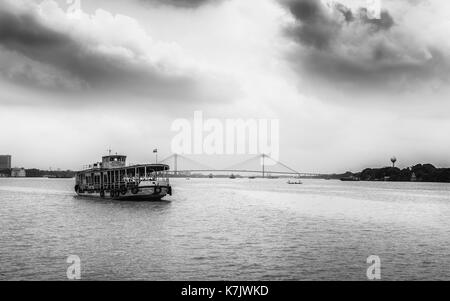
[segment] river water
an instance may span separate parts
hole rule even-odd
[[[317,180],[304,180],[304,185],[288,185],[284,179],[172,179],[174,195],[161,202],[134,202],[106,201],[74,197],[72,179],[0,179],[0,280],[66,280],[67,260],[68,255],[77,255],[81,261],[81,279],[86,280],[366,280],[367,258],[371,255],[379,256],[381,263],[381,276],[383,280],[450,280],[450,184],[423,183],[353,182]]]

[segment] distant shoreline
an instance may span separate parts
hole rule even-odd
[[[15,176],[18,178],[72,178],[75,176],[76,172],[71,170],[63,170],[65,171],[59,170],[53,171],[36,169],[32,168],[34,169],[23,169],[25,172],[25,176]],[[0,178],[11,178],[9,177],[16,178],[13,176],[11,176],[14,169],[14,168],[10,169],[6,169],[0,170]]]
[[[335,174],[329,175],[329,179],[338,179],[352,181],[379,181],[402,182],[425,182],[446,183],[450,183],[450,168],[438,168],[431,164],[416,164],[416,165],[402,169],[395,167],[367,168],[358,173],[348,172],[341,174]]]
[[[366,168],[359,172],[353,172],[349,171],[339,174],[323,174],[312,177],[301,177],[303,178],[350,181],[366,181],[410,182],[423,182],[446,183],[450,183],[450,168],[439,168],[429,164],[417,164],[413,166],[401,169],[397,167]],[[32,169],[25,169],[26,177],[11,177],[11,169],[0,170],[0,178],[38,178],[61,179],[69,179],[75,177],[76,171],[69,170],[61,171],[62,170],[55,171]],[[170,178],[181,178],[185,177],[196,178],[207,178],[211,177],[210,175],[193,173],[191,174],[170,176]],[[213,176],[215,178],[228,178],[230,175],[223,174]],[[236,178],[248,178],[250,175],[235,174]],[[279,175],[279,178],[288,178],[293,176]],[[261,176],[256,176],[256,178],[261,178]]]

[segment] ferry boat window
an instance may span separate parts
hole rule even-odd
[[[143,167],[139,167],[138,169],[138,173],[140,177],[144,177],[145,175],[145,168]]]

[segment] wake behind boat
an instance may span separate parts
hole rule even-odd
[[[159,200],[168,194],[171,195],[172,191],[167,174],[170,167],[165,164],[143,164],[130,166],[126,166],[126,156],[120,155],[111,155],[102,157],[102,162],[95,163],[87,169],[77,172],[75,177],[76,181],[75,190],[78,196],[83,196],[105,198],[120,200]]]

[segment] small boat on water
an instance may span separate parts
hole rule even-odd
[[[233,174],[231,174],[229,178],[231,179],[235,179],[237,177]]]
[[[293,179],[289,179],[287,182],[287,184],[303,184],[301,180],[298,178],[292,178]]]
[[[142,164],[130,166],[126,166],[126,156],[120,155],[110,155],[102,157],[102,162],[96,163],[83,170],[76,173],[75,180],[76,180],[75,191],[78,196],[95,197],[107,199],[124,200],[160,200],[168,194],[171,195],[172,191],[167,174],[169,166],[165,164]]]

